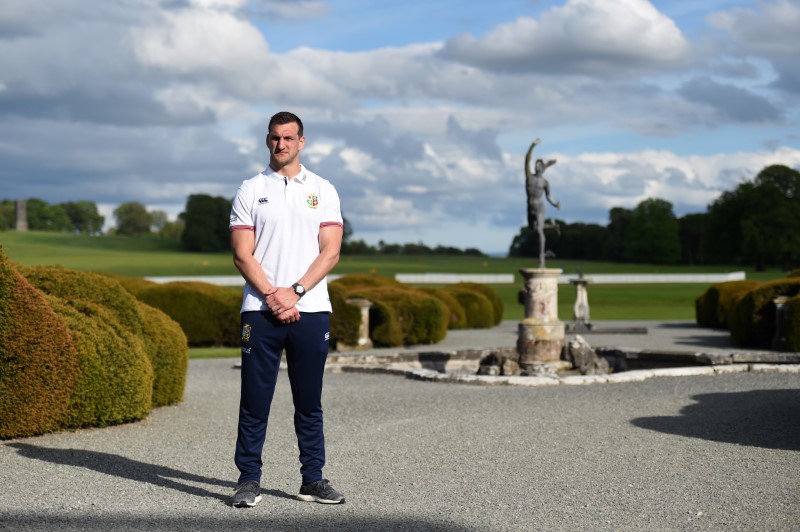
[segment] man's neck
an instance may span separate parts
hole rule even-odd
[[[293,179],[293,178],[301,173],[302,169],[301,165],[299,162],[296,164],[285,165],[278,168],[274,168],[273,163],[270,163],[270,168],[276,173],[289,179]]]

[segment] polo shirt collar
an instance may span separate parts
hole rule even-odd
[[[308,172],[305,167],[301,164],[301,169],[299,173],[290,180],[290,182],[295,182],[305,184],[308,182]],[[261,173],[271,180],[277,180],[284,181],[284,176],[276,172],[269,166]]]

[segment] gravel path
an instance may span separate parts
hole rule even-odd
[[[191,360],[185,401],[179,405],[156,409],[146,420],[133,424],[0,442],[0,530],[292,530],[799,530],[800,518],[800,374],[752,374],[659,378],[636,383],[535,388],[446,384],[414,381],[397,376],[347,373],[326,374],[325,400],[329,464],[324,474],[348,497],[346,505],[330,506],[295,501],[299,477],[289,384],[283,371],[273,405],[265,458],[264,499],[253,509],[234,509],[227,505],[237,473],[232,462],[240,377],[231,359]]]

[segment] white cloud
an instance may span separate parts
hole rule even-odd
[[[615,77],[641,69],[653,70],[682,61],[691,48],[673,21],[661,14],[646,0],[569,0],[562,6],[556,6],[543,13],[540,20],[522,17],[511,23],[500,25],[480,39],[465,33],[448,41],[442,53],[445,57],[490,70],[518,72],[567,72],[571,75],[578,73]]]

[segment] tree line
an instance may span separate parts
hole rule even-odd
[[[790,269],[800,264],[800,172],[782,165],[773,165],[764,168],[754,179],[743,182],[733,190],[724,192],[709,205],[706,212],[676,217],[670,202],[655,198],[646,199],[632,209],[616,207],[609,210],[609,224],[568,223],[558,220],[561,233],[547,232],[547,249],[560,259],[663,264],[729,264],[752,265],[760,269],[770,266]],[[109,233],[132,236],[151,234],[179,242],[185,250],[201,252],[227,251],[230,247],[228,223],[232,199],[198,194],[189,196],[184,210],[174,222],[169,221],[164,211],[148,211],[144,205],[136,202],[123,203],[114,210],[116,225]],[[29,199],[27,203],[28,229],[44,231],[63,231],[94,235],[102,234],[105,218],[98,213],[96,204],[89,201],[69,202],[51,205],[39,199]],[[380,241],[375,247],[362,240],[352,240],[353,227],[345,218],[342,254],[365,255],[449,255],[486,256],[479,249],[444,246],[429,247],[421,243],[396,244]],[[538,257],[538,235],[524,225],[510,244],[509,255],[513,257]],[[3,199],[0,203],[0,230],[13,229],[15,221],[15,201]]]
[[[139,202],[127,202],[119,205],[113,212],[116,224],[107,234],[136,237],[149,234],[179,242],[185,250],[199,252],[211,252],[226,251],[230,249],[229,222],[232,200],[223,197],[198,194],[188,197],[184,212],[180,213],[176,221],[169,221],[166,212],[158,210],[149,210]],[[42,200],[34,198],[26,201],[28,230],[68,232],[79,234],[102,235],[105,221],[94,202],[85,201],[49,204]],[[393,244],[380,241],[377,246],[372,246],[361,240],[352,241],[353,228],[345,217],[342,254],[379,255],[453,255],[486,256],[476,248],[461,249],[449,246],[439,246],[432,248],[420,243]],[[16,218],[16,201],[5,199],[0,202],[0,231],[14,229]]]
[[[697,265],[708,264],[728,264],[751,265],[761,270],[769,266],[790,269],[800,264],[800,172],[782,165],[773,165],[764,168],[754,179],[743,182],[733,190],[724,192],[709,205],[706,212],[689,214],[679,218],[674,215],[671,202],[660,199],[646,199],[632,209],[617,207],[610,209],[608,225],[577,223],[569,224],[559,221],[560,233],[549,232],[546,237],[547,248],[558,258],[599,261]],[[517,257],[538,257],[538,234],[523,226],[510,245],[509,255]]]

